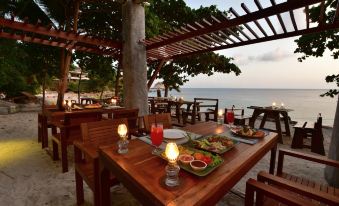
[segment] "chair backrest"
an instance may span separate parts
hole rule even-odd
[[[81,123],[83,123],[99,121],[102,119],[102,115],[101,112],[81,111],[83,112],[65,113],[64,119],[64,123],[63,124],[67,126],[71,126],[69,130],[68,128],[68,136],[73,137],[77,137],[81,136],[81,131],[80,127]]]
[[[317,120],[314,125],[314,129],[317,130],[321,131],[322,129],[322,117],[320,113],[317,119]]]
[[[163,124],[163,128],[166,129],[172,128],[171,118],[170,113],[162,113],[160,114],[153,114],[144,116],[144,130],[145,128],[146,132],[150,132],[151,127],[152,123],[158,122],[156,123],[161,123]]]
[[[81,123],[82,141],[86,144],[90,144],[94,146],[95,147],[97,147],[105,145],[114,144],[118,141],[119,137],[119,135],[117,131],[119,124],[126,124],[128,128],[128,122],[126,118],[120,118],[122,119],[108,120],[95,122]]]
[[[218,101],[219,101],[218,99],[208,98],[194,98],[194,103],[193,107],[197,107],[197,111],[200,111],[201,108],[205,108],[207,110],[211,110],[216,112],[217,114],[218,110]]]
[[[138,129],[138,117],[139,109],[137,108],[133,109],[122,109],[114,110],[113,113],[113,117],[111,117],[115,120],[116,119],[121,119],[126,118],[128,121],[128,127],[132,132],[132,130],[135,131]]]

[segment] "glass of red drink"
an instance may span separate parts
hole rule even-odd
[[[163,124],[159,123],[152,123],[151,128],[151,138],[152,144],[156,147],[152,152],[152,154],[158,154],[159,150],[160,151],[159,147],[161,144],[163,140]]]
[[[227,119],[227,121],[231,128],[232,126],[233,128],[234,118],[234,112],[232,111],[227,111],[226,117]]]

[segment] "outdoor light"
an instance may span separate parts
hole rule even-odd
[[[111,104],[115,106],[117,102],[117,100],[112,98],[111,100]]]
[[[177,162],[176,162],[179,155],[179,151],[177,146],[176,143],[172,142],[171,142],[166,145],[165,154],[167,158],[168,162],[168,164],[165,169],[166,171],[166,175],[165,184],[170,187],[178,186],[179,184],[179,179],[178,175],[180,168],[177,164]]]
[[[72,106],[72,102],[69,100],[66,105],[67,107],[67,111],[70,112],[72,111],[72,107],[70,106]]]
[[[284,104],[285,103],[281,102],[281,108],[284,108]]]
[[[218,112],[218,115],[217,122],[220,126],[221,125],[223,124],[223,111],[221,108]]]
[[[272,105],[273,108],[277,107],[276,106],[276,102],[273,102]]]
[[[127,131],[128,133],[127,126],[124,124],[119,124],[118,129],[118,133],[120,137],[120,140],[118,142],[118,149],[119,147],[118,152],[120,154],[126,154],[128,151],[128,145],[129,141],[127,139]]]

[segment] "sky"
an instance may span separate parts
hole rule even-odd
[[[325,77],[330,74],[338,74],[339,60],[334,60],[328,51],[322,58],[309,57],[301,63],[296,59],[303,54],[294,54],[294,50],[298,47],[294,41],[297,37],[279,40],[223,50],[216,52],[225,56],[234,58],[234,62],[238,65],[242,72],[239,77],[234,74],[216,74],[212,76],[201,75],[189,79],[191,80],[182,87],[191,88],[199,88],[203,87],[212,88],[291,88],[314,89],[322,89],[335,88],[335,84],[329,84],[325,82]],[[240,5],[244,2],[251,11],[257,10],[253,0],[184,0],[189,7],[196,8],[203,6],[215,5],[221,10],[228,10],[231,6],[242,16],[244,13]],[[299,28],[305,28],[305,18],[302,14],[301,10],[295,12],[296,20]],[[287,15],[283,14],[282,16],[286,21],[288,31],[292,28],[291,22]],[[282,29],[276,19],[271,18],[273,24],[279,33]],[[269,0],[260,0],[264,8],[271,5]],[[250,24],[254,29],[260,33],[255,26]],[[276,0],[277,4],[283,0]],[[267,32],[271,29],[265,29]]]

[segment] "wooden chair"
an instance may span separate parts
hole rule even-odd
[[[205,121],[210,121],[208,120],[217,121],[218,115],[218,99],[204,98],[194,98],[194,102],[192,107],[192,111],[189,107],[191,106],[188,106],[187,110],[182,112],[184,126],[188,121],[188,123],[195,124],[196,120],[202,121],[201,120],[201,115],[204,114],[205,116]],[[191,118],[190,122],[188,119],[189,115]]]
[[[168,104],[167,100],[163,99],[160,99],[152,98],[148,100],[150,104],[150,113],[152,114],[167,113],[168,111]]]
[[[319,115],[318,119],[317,117],[317,122],[309,124],[308,122],[301,122],[294,126],[295,130],[291,146],[291,148],[302,148],[307,147],[305,148],[310,148],[312,153],[313,152],[321,155],[325,155],[325,150],[324,150],[322,126],[322,117]],[[304,139],[310,137],[311,139],[311,145],[308,145],[304,144]]]
[[[112,114],[112,119],[120,119],[127,118],[128,121],[129,135],[130,138],[130,135],[135,134],[138,132],[138,126],[139,128],[138,121],[138,117],[139,109],[137,108],[135,109],[122,109],[114,110]]]
[[[303,199],[297,195],[296,194],[292,194],[280,188],[258,181],[255,180],[251,178],[246,182],[245,205],[246,206],[272,206],[276,205],[278,206],[282,205],[305,206],[315,206],[312,201],[307,200]],[[255,194],[256,196],[256,203],[255,200]]]
[[[252,116],[244,115],[244,109],[242,108],[236,108],[228,109],[230,108],[225,108],[224,111],[224,123],[227,124],[228,124],[227,117],[227,111],[233,110],[235,114],[234,117],[234,125],[242,125],[242,126],[246,125],[246,121],[248,120],[249,121],[251,117]]]
[[[119,139],[119,134],[118,136],[117,129],[119,124],[124,124],[128,125],[128,120],[124,118],[120,119],[108,120],[102,121],[85,123],[81,123],[82,139],[74,142],[75,164],[76,193],[77,199],[77,204],[80,205],[84,203],[84,195],[83,182],[84,180],[93,192],[94,200],[94,205],[100,205],[99,168],[99,162],[97,150],[101,146],[116,144]],[[117,179],[111,174],[109,185],[114,185],[118,183]]]
[[[58,148],[60,145],[61,151],[62,172],[68,172],[68,168],[67,145],[73,145],[73,140],[81,139],[81,135],[80,124],[87,122],[100,121],[102,117],[101,112],[93,112],[87,111],[84,112],[65,113],[63,121],[53,122],[53,125],[57,128],[59,128],[59,133],[56,132],[52,133],[53,149],[53,160],[59,160],[59,153]]]
[[[144,128],[146,132],[150,132],[152,123],[158,122],[156,123],[161,123],[163,124],[163,128],[166,129],[172,128],[171,119],[170,114],[168,113],[163,113],[159,114],[155,114],[147,115],[143,117],[144,121]]]
[[[284,192],[293,193],[297,194],[304,199],[311,200],[313,204],[315,203],[323,205],[339,205],[339,188],[335,188],[327,185],[317,183],[309,179],[303,177],[299,177],[292,174],[284,173],[283,170],[283,164],[284,156],[286,155],[310,161],[327,165],[339,168],[339,161],[336,161],[321,157],[287,150],[280,149],[279,151],[277,172],[276,176],[271,175],[265,172],[260,172],[258,175],[258,181],[277,187],[281,190],[279,194],[281,195],[283,191]],[[263,205],[264,200],[262,196],[257,197],[257,205]],[[248,195],[251,200],[253,196],[251,191]],[[313,205],[309,203],[305,205]],[[247,194],[247,188],[246,191]]]

